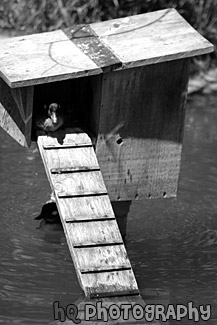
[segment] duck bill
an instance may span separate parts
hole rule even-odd
[[[55,124],[57,123],[57,116],[55,112],[52,112],[51,117],[52,122]]]

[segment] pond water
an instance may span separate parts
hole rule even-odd
[[[126,244],[128,253],[143,297],[148,301],[157,298],[152,296],[152,292],[158,292],[160,301],[165,304],[172,303],[185,304],[192,300],[195,305],[204,304],[212,304],[212,319],[198,324],[216,324],[217,318],[217,159],[217,95],[198,96],[188,103],[179,190],[177,200],[169,199],[138,201],[133,202],[128,220],[128,230]],[[82,296],[63,232],[59,224],[52,228],[48,225],[38,229],[39,221],[33,219],[40,213],[42,205],[49,198],[50,190],[41,159],[35,146],[29,149],[22,148],[4,132],[0,130],[0,196],[1,200],[0,217],[0,324],[20,324],[24,325],[47,324],[53,321],[52,303],[57,300],[63,305],[74,302]],[[169,324],[192,324],[189,320],[177,322],[170,319]]]

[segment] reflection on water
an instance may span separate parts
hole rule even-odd
[[[143,296],[147,299],[153,288],[158,288],[160,293],[159,299],[163,303],[186,303],[191,300],[196,304],[212,304],[217,307],[217,162],[217,103],[217,96],[211,95],[207,97],[198,97],[188,105],[185,132],[183,156],[180,180],[179,195],[177,200],[151,200],[143,202],[135,201],[132,205],[128,223],[127,249]],[[35,148],[27,149],[22,148],[7,136],[4,132],[0,130],[0,193],[1,197],[0,216],[0,324],[48,324],[52,319],[52,303],[56,300],[60,301],[62,306],[76,301],[80,297],[81,293],[62,230],[50,225],[38,229],[39,221],[33,219],[40,213],[42,204],[49,198],[49,187],[41,160]],[[217,320],[209,320],[206,324],[215,324]],[[185,320],[182,324],[189,325],[191,321]],[[172,319],[168,324],[177,324]],[[217,318],[217,313],[212,317]]]

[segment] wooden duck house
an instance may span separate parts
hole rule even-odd
[[[70,29],[7,39],[0,42],[0,125],[17,141],[24,146],[30,146],[34,114],[44,102],[60,101],[69,110],[73,110],[72,118],[76,117],[96,138],[96,154],[111,200],[124,200],[176,196],[181,156],[190,57],[207,53],[213,51],[213,46],[193,29],[173,8],[140,15],[86,25],[74,26]]]
[[[176,196],[179,176],[190,60],[193,56],[213,52],[213,46],[192,28],[174,9],[169,9],[140,15],[86,25],[73,26],[69,29],[2,40],[0,46],[0,126],[23,146],[28,146],[35,137],[34,121],[37,113],[44,104],[55,102],[60,104],[66,113],[64,137],[52,135],[39,136],[38,142],[40,151],[62,220],[68,243],[81,285],[88,297],[112,295],[138,294],[138,288],[121,238],[110,202],[149,198],[172,197]],[[75,125],[83,128],[92,135],[92,139],[77,129],[67,130]]]

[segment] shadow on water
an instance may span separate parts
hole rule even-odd
[[[217,318],[217,314],[214,309],[217,304],[217,231],[217,149],[217,95],[211,95],[207,97],[197,96],[188,106],[185,129],[184,145],[178,200],[160,200],[136,201],[132,204],[128,224],[127,248],[142,295],[148,301],[152,299],[152,289],[158,288],[160,303],[185,303],[192,301],[196,304],[212,304],[214,313],[213,318]],[[76,301],[82,295],[80,290],[62,229],[56,225],[46,225],[39,227],[40,220],[33,219],[38,216],[45,201],[49,199],[50,190],[39,154],[34,146],[30,149],[21,148],[0,129],[0,194],[1,198],[0,217],[0,324],[20,324],[24,325],[47,324],[53,320],[52,305],[54,301],[59,301],[63,306]],[[192,323],[187,319],[179,323],[187,325]],[[209,320],[206,324],[214,324],[217,320]],[[168,324],[177,324],[173,320]]]

